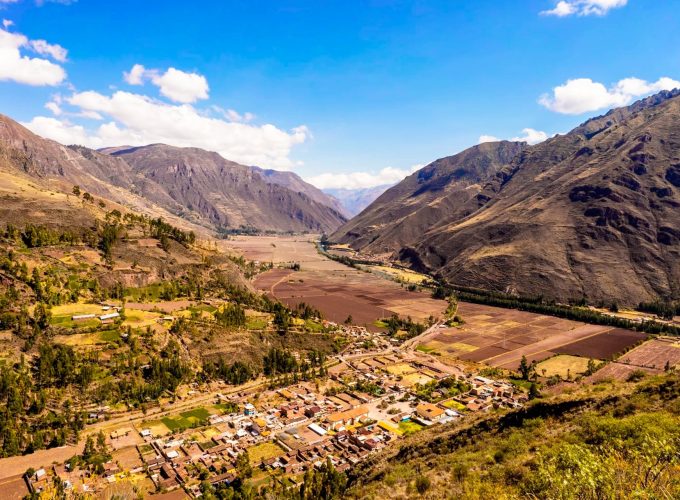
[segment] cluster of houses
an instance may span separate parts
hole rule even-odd
[[[324,395],[321,388],[310,382],[301,382],[295,385],[254,394],[220,398],[229,402],[232,413],[210,415],[201,427],[161,436],[150,428],[136,429],[126,427],[111,431],[111,442],[124,441],[134,436],[137,440],[138,461],[134,468],[122,466],[126,473],[146,474],[158,491],[170,491],[182,488],[193,497],[200,497],[200,483],[206,480],[214,485],[231,483],[238,478],[238,459],[246,451],[262,474],[282,475],[294,482],[305,471],[331,460],[337,470],[344,471],[401,436],[402,430],[413,424],[422,427],[438,425],[462,418],[467,414],[498,408],[518,408],[528,399],[509,382],[490,379],[415,353],[411,355],[358,356],[350,361],[341,359],[339,364],[329,370],[331,381]],[[63,465],[50,473],[60,476],[67,487],[73,487],[84,471],[70,471]],[[106,464],[101,481],[112,481],[123,472],[115,461]],[[47,484],[47,474],[39,469],[29,479],[35,491],[40,491],[41,484]],[[451,386],[449,380],[466,389],[452,397],[445,388]],[[99,419],[109,408],[93,408],[90,418]],[[268,453],[255,452],[260,447],[268,448]],[[82,479],[77,491],[84,491]],[[424,397],[424,386],[431,387]]]

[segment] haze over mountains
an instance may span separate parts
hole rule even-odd
[[[343,188],[330,188],[324,189],[324,192],[339,201],[347,212],[352,216],[354,216],[360,213],[383,193],[394,184],[387,184],[368,188],[347,189]]]
[[[43,180],[51,179],[62,183],[62,190],[77,184],[85,191],[134,208],[144,208],[158,212],[156,216],[172,214],[198,225],[214,229],[236,229],[251,228],[281,232],[290,231],[304,231],[321,232],[333,230],[347,220],[336,200],[331,199],[293,174],[281,173],[275,176],[289,179],[274,181],[274,174],[228,161],[218,154],[195,148],[180,148],[159,144],[140,147],[117,147],[97,151],[79,146],[64,146],[36,135],[9,118],[0,115],[0,146],[4,169]]]
[[[532,147],[521,143],[499,142],[482,144],[426,166],[380,196],[374,203],[332,235],[331,239],[368,253],[388,254],[420,270],[438,273],[454,284],[565,299],[613,300],[627,304],[680,296],[680,90],[661,93],[589,120],[565,135],[559,135]]]

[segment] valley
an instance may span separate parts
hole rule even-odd
[[[522,411],[536,399],[535,388],[543,385],[544,399],[612,383],[663,375],[680,363],[680,341],[660,336],[647,341],[648,334],[479,304],[432,298],[435,288],[404,279],[400,273],[384,272],[389,266],[350,267],[323,254],[314,235],[241,236],[195,243],[209,269],[219,262],[242,280],[241,291],[193,276],[194,285],[170,284],[131,285],[107,300],[83,300],[50,307],[51,346],[69,349],[80,359],[97,359],[101,366],[83,399],[67,388],[73,406],[86,414],[81,429],[62,446],[0,460],[0,482],[20,498],[29,488],[49,491],[54,477],[73,488],[108,495],[165,495],[169,498],[198,497],[209,487],[283,495],[312,480],[310,475],[330,473],[324,464],[330,456],[338,488],[352,486],[357,468],[436,428],[458,428],[502,412]],[[153,363],[180,363],[164,367],[179,378],[150,398],[135,401],[132,394],[111,397],[101,392],[114,374],[113,364],[138,353],[143,361],[155,359],[150,349],[162,348],[161,358]],[[30,260],[47,259],[74,266],[87,257],[90,266],[99,262],[98,254],[76,246],[50,245],[24,252]],[[86,464],[73,460],[94,437],[106,450],[101,472],[90,473]],[[24,345],[8,330],[0,340],[4,360],[19,364]],[[156,251],[159,241],[139,233],[137,241],[128,229],[126,244]],[[115,245],[112,254],[118,268],[125,268]]]

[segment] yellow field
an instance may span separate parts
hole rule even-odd
[[[403,435],[403,432],[397,427],[389,423],[384,421],[380,421],[378,424],[379,427],[386,431],[399,436]]]
[[[551,377],[549,376],[558,375],[565,379],[569,376],[574,377],[583,373],[587,370],[588,363],[589,359],[581,357],[568,355],[559,355],[540,362],[536,367],[536,373],[542,376]]]
[[[125,308],[125,321],[123,322],[123,326],[130,326],[134,328],[144,327],[156,324],[161,315],[157,313],[135,309],[131,309]]]
[[[251,465],[259,465],[264,460],[281,456],[285,453],[282,448],[272,442],[263,442],[247,449]]]
[[[403,376],[402,381],[403,384],[408,387],[414,386],[417,384],[424,385],[428,383],[433,381],[434,379],[425,375],[416,372]]]
[[[69,318],[74,315],[89,314],[101,315],[106,313],[102,309],[102,305],[94,304],[75,303],[73,304],[59,305],[51,307],[52,317],[61,316],[68,316]]]
[[[375,266],[367,266],[369,270],[373,270],[391,275],[392,276],[399,281],[407,283],[412,283],[419,284],[430,278],[427,276],[413,271],[377,265]]]
[[[159,420],[155,420],[157,421],[146,422],[142,424],[141,428],[145,429],[146,428],[150,429],[151,432],[154,437],[163,436],[171,432],[169,428]]]
[[[407,363],[399,363],[397,364],[391,365],[384,368],[388,373],[395,375],[404,375],[417,372],[416,370]]]

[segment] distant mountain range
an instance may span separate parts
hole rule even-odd
[[[322,190],[332,197],[338,200],[347,213],[352,217],[360,213],[385,191],[390,188],[393,184],[388,184],[369,188],[347,189],[343,188],[329,189]]]
[[[417,269],[438,274],[453,283],[492,290],[544,296],[562,300],[583,298],[632,304],[642,301],[680,297],[680,91],[664,92],[589,120],[565,135],[559,135],[535,146],[510,142],[485,143],[430,164],[388,190],[359,215],[337,230],[330,238],[365,252],[390,255]]]
[[[279,173],[241,165],[225,159],[218,154],[195,148],[181,148],[158,144],[140,147],[115,147],[97,151],[80,146],[64,146],[36,135],[8,117],[0,115],[0,155],[4,160],[0,166],[8,171],[62,184],[62,189],[70,189],[70,185],[78,185],[84,190],[129,207],[148,210],[162,216],[165,212],[180,217],[192,223],[212,229],[254,228],[260,230],[329,232],[348,220],[338,202],[293,174]]]

